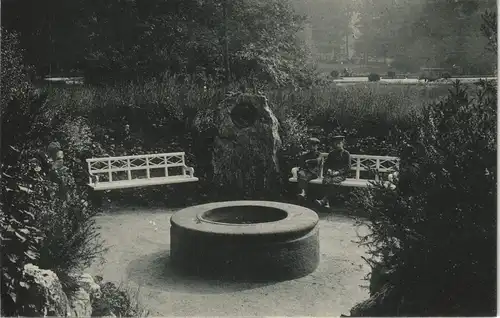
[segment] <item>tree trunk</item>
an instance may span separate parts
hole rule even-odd
[[[224,28],[223,26],[224,34],[224,61],[225,73],[225,77],[226,87],[229,83],[230,79],[229,80],[230,75],[229,58],[228,37],[227,16],[227,6],[228,2],[227,0],[223,0],[223,14]]]

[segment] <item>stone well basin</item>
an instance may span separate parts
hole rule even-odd
[[[265,201],[227,201],[193,206],[176,212],[171,218],[171,260],[175,268],[192,275],[234,279],[269,280],[283,280],[301,277],[311,273],[317,268],[320,258],[318,216],[314,211],[300,206],[285,203]]]

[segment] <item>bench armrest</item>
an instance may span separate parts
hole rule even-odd
[[[89,183],[92,184],[97,184],[99,181],[99,177],[100,176],[89,173]]]
[[[186,171],[190,177],[194,177],[194,168],[186,166],[183,167],[184,171]]]

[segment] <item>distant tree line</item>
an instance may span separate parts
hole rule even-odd
[[[415,72],[421,67],[438,67],[451,69],[455,67],[465,74],[492,74],[496,60],[496,52],[484,50],[489,41],[483,34],[481,30],[485,14],[493,14],[496,21],[496,0],[360,0],[360,19],[358,25],[362,35],[357,43],[357,50],[381,57],[391,57],[395,60],[393,66],[402,71]]]
[[[357,57],[374,57],[393,61],[394,68],[403,72],[416,72],[422,67],[460,69],[463,73],[492,74],[496,60],[496,51],[486,51],[487,39],[482,35],[481,27],[484,15],[490,15],[490,20],[496,21],[496,0],[333,0],[299,0],[295,5],[298,12],[306,14],[313,29],[321,30],[320,35],[315,35],[316,44],[329,45],[338,49],[346,44],[346,36],[355,36],[354,49]]]

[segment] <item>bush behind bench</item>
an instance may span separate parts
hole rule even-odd
[[[216,123],[213,122],[213,111],[224,96],[223,90],[216,87],[202,87],[189,83],[179,84],[175,77],[165,82],[147,82],[142,84],[96,87],[87,86],[49,89],[49,108],[79,128],[61,127],[60,137],[63,147],[69,147],[68,151],[81,159],[92,156],[136,154],[156,152],[185,151],[187,163],[195,168],[195,173],[201,180],[196,186],[152,187],[132,191],[129,200],[142,200],[148,202],[167,199],[171,204],[174,197],[179,197],[182,202],[190,195],[199,195],[195,200],[203,200],[211,191],[218,192],[212,185],[211,151]],[[397,86],[393,88],[360,86],[341,88],[333,86],[324,86],[307,90],[285,89],[264,92],[280,122],[283,145],[280,155],[282,178],[286,181],[290,170],[296,163],[297,156],[308,136],[313,135],[322,139],[322,150],[328,151],[332,136],[340,133],[347,135],[347,146],[350,152],[386,155],[396,155],[394,146],[399,141],[395,128],[404,129],[410,126],[419,115],[422,103],[428,99],[430,88],[411,86],[404,88]],[[77,149],[74,140],[82,131],[90,137],[91,143]],[[275,193],[248,193],[244,196],[281,195],[282,189],[276,189]],[[74,173],[81,174],[82,166],[75,165]],[[124,195],[111,194],[113,199]],[[432,91],[436,96],[445,93]],[[188,187],[191,193],[183,193]],[[87,181],[82,174],[81,182]]]

